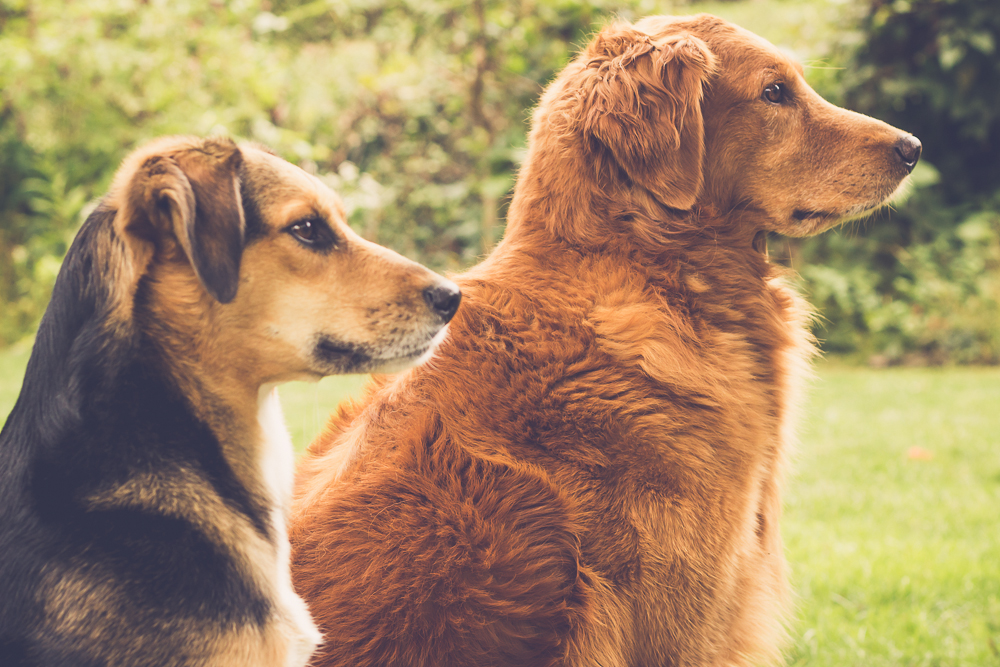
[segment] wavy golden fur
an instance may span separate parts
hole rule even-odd
[[[780,532],[781,494],[802,384],[813,350],[806,307],[765,254],[765,233],[812,234],[884,204],[912,169],[920,143],[884,123],[829,105],[807,86],[797,65],[764,40],[717,18],[704,15],[614,24],[602,30],[546,91],[535,114],[527,158],[518,179],[504,240],[486,261],[459,278],[466,300],[437,359],[427,366],[374,383],[366,400],[341,408],[299,468],[291,525],[293,580],[325,636],[314,666],[454,665],[565,666],[748,665],[778,661],[789,598]]]

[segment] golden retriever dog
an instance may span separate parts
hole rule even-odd
[[[7,667],[302,667],[320,638],[291,582],[286,524],[293,479],[291,446],[274,388],[280,382],[346,372],[401,370],[431,354],[461,298],[454,284],[387,250],[358,238],[346,224],[340,200],[314,177],[260,148],[220,139],[173,137],[151,143],[124,160],[110,191],[83,226],[66,257],[39,330],[18,401],[0,435],[0,665]]]
[[[300,466],[290,524],[293,580],[326,637],[313,662],[315,666],[741,666],[778,662],[789,595],[779,527],[782,488],[804,374],[813,351],[806,307],[766,255],[766,234],[811,235],[882,206],[895,193],[919,159],[920,144],[912,135],[825,102],[804,81],[801,68],[767,41],[713,16],[657,17],[605,27],[547,89],[534,115],[528,155],[518,178],[504,240],[487,260],[458,279],[466,299],[436,360],[408,373],[378,380],[365,401],[342,408]]]

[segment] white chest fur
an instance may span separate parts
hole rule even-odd
[[[283,664],[292,667],[303,667],[322,638],[312,621],[306,605],[293,590],[290,571],[290,547],[287,536],[287,520],[294,478],[294,450],[285,424],[277,390],[272,385],[260,387],[258,419],[261,431],[261,443],[259,458],[260,474],[272,502],[271,522],[276,534],[276,548],[273,577],[277,605],[276,620],[287,640],[287,658]]]

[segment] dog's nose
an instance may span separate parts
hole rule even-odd
[[[423,293],[425,300],[432,310],[436,312],[446,323],[451,320],[458,308],[461,300],[461,292],[457,285],[447,280],[444,280],[432,286],[425,289]]]
[[[912,171],[920,157],[922,146],[920,141],[914,135],[905,135],[898,140],[894,147],[896,153],[908,171]]]

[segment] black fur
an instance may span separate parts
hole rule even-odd
[[[250,176],[244,164],[239,171],[240,181],[240,192],[245,222],[245,243],[248,245],[267,236],[268,228],[264,222],[254,190],[249,181]]]
[[[328,336],[322,336],[316,342],[314,348],[314,357],[325,366],[335,369],[337,373],[353,373],[364,372],[374,363],[371,354],[361,346],[336,340]]]
[[[249,583],[228,554],[185,518],[154,510],[93,511],[80,502],[84,496],[142,472],[182,465],[205,480],[232,511],[246,516],[263,536],[271,533],[264,502],[251,496],[238,481],[223,456],[219,442],[207,426],[195,418],[185,396],[164,376],[155,348],[136,331],[125,328],[114,334],[105,326],[110,305],[106,263],[113,253],[97,251],[120,243],[111,224],[116,212],[101,205],[87,220],[66,257],[36,339],[20,396],[0,435],[0,666],[13,667],[106,664],[90,650],[47,632],[39,590],[45,569],[55,564],[114,582],[121,598],[107,601],[116,610],[142,609],[141,617],[134,618],[137,632],[149,633],[178,620],[219,627],[245,623],[263,624],[271,610],[269,600]],[[181,635],[175,640],[178,656],[187,650]]]

